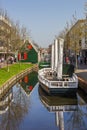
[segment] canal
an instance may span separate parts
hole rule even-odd
[[[37,77],[37,73],[35,72],[33,72],[28,75],[27,75],[11,88],[8,92],[8,93],[3,96],[0,100],[0,130],[87,130],[87,96],[82,90],[78,90],[78,92],[73,95],[58,95],[50,96],[48,95],[40,88]]]

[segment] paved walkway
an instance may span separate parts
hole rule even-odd
[[[6,62],[2,62],[1,64],[0,62],[0,68],[6,67],[7,65],[7,63]],[[8,64],[8,66],[12,65],[13,64]]]
[[[75,72],[77,75],[78,76],[82,78],[83,80],[87,80],[87,65],[81,64],[83,65],[79,65],[78,67],[79,68],[75,70]]]

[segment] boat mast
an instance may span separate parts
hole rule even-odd
[[[54,70],[55,66],[54,61],[55,63],[54,59],[55,61],[54,56],[54,44],[52,44],[52,46],[51,50],[52,48],[51,53],[51,69]]]
[[[58,79],[62,79],[62,75],[63,67],[63,50],[64,40],[60,38],[58,38],[58,42],[57,46],[58,52],[56,49],[58,57],[56,58],[58,58],[57,61],[57,77]]]
[[[54,67],[55,65],[54,71],[58,70],[57,69],[58,59],[58,40],[56,38],[54,41]]]

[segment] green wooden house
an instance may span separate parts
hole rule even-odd
[[[24,45],[22,47],[19,53],[18,54],[18,60],[20,60],[22,62],[27,62],[34,63],[38,63],[39,57],[39,50],[37,45],[36,47],[36,45],[32,43],[27,40],[26,40]]]

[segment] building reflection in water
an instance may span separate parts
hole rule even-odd
[[[24,91],[27,95],[28,96],[29,96],[34,87],[38,81],[37,74],[37,72],[34,72],[30,73],[30,74],[23,77],[24,78],[20,80],[19,83],[21,87],[22,87]]]
[[[26,94],[29,95],[31,91],[32,91],[35,86],[37,82],[37,75],[36,77],[37,73],[35,72],[33,72],[26,76],[22,79],[10,89],[9,89],[7,93],[0,98],[0,130],[18,130],[19,128],[19,126],[24,117],[27,115],[29,108],[31,108],[31,106],[30,97],[29,99],[27,95],[26,97]]]
[[[18,92],[18,96],[19,94],[21,97],[22,91],[21,89],[25,90],[23,91],[26,92],[27,95],[29,95],[38,81],[37,76],[37,72],[33,72],[23,77],[16,85],[18,88],[19,86],[19,89],[15,95],[16,96]],[[5,113],[8,109],[8,107],[13,100],[13,87],[9,89],[8,90],[8,91],[1,96],[0,97],[0,114],[1,114]]]
[[[77,111],[77,98],[76,93],[70,97],[67,95],[51,95],[51,96],[46,93],[39,87],[38,89],[41,102],[42,102],[47,109],[47,110],[51,112],[55,112],[56,124],[59,128],[60,130],[64,130],[64,118],[63,113],[66,112],[70,112]]]

